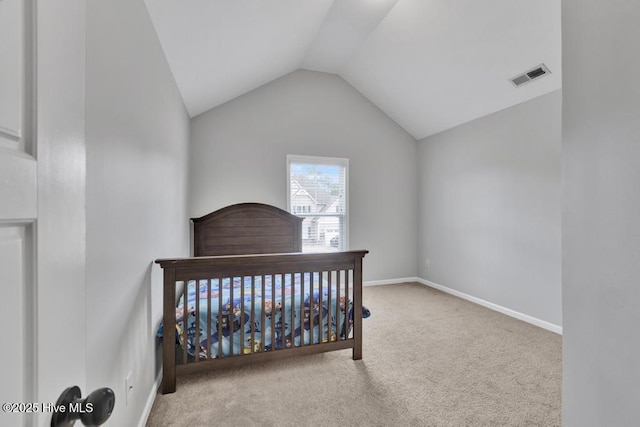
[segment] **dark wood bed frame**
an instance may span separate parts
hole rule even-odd
[[[302,237],[301,228],[303,219],[273,206],[256,203],[242,203],[223,208],[200,218],[192,219],[194,227],[194,258],[155,260],[164,271],[163,332],[163,377],[161,390],[163,394],[176,392],[176,375],[244,365],[257,362],[344,349],[353,349],[352,359],[357,360],[362,359],[362,259],[369,251],[363,250],[322,253],[302,253]],[[176,319],[176,294],[178,285],[192,281],[231,278],[261,277],[292,274],[317,273],[325,276],[344,277],[343,284],[338,277],[337,285],[353,303],[353,316],[352,333],[343,337],[339,336],[324,342],[305,344],[266,351],[263,343],[261,348],[252,349],[246,354],[213,358],[188,357],[186,346],[177,352],[175,343]],[[209,327],[217,321],[208,318]],[[199,317],[198,299],[195,311]]]

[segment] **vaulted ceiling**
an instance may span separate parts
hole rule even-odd
[[[417,139],[422,138],[555,90],[561,87],[561,34],[560,1],[554,0],[319,0],[145,0],[159,39],[190,116],[194,117],[299,68],[338,74]],[[509,80],[542,63],[548,67],[550,74],[517,88]]]

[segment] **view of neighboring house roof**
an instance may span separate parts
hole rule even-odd
[[[326,212],[340,199],[339,194],[334,194],[327,188],[319,185],[313,180],[307,177],[300,175],[292,177],[291,188],[292,199],[294,199],[298,196],[307,196],[314,202],[314,208],[313,212],[317,213]]]

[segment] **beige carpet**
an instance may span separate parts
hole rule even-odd
[[[364,321],[363,361],[353,361],[349,350],[255,365],[221,372],[179,377],[176,393],[157,397],[148,420],[148,426],[425,426],[560,426],[561,418],[561,337],[555,334],[419,284],[402,284],[364,288],[364,302],[373,315]]]

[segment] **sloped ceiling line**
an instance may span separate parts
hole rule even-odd
[[[561,58],[560,3],[556,0],[539,0],[535,2],[520,0],[320,0],[302,2],[298,0],[234,0],[145,0],[148,11],[189,113],[193,117],[299,68],[339,74],[418,140],[463,123],[561,88]],[[521,71],[544,62],[553,73],[516,90],[508,80]]]

